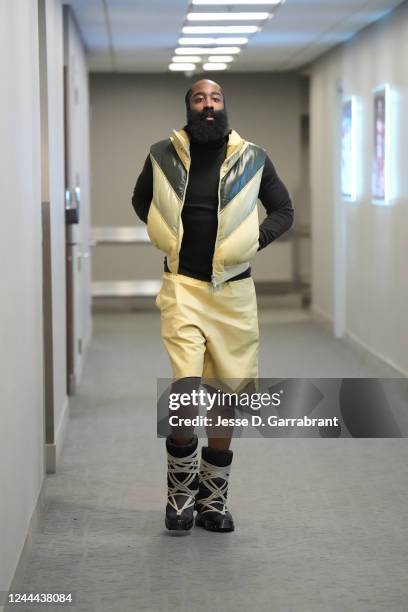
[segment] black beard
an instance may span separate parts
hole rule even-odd
[[[208,108],[201,112],[190,109],[187,112],[187,130],[193,140],[201,144],[212,142],[219,140],[226,136],[229,130],[228,121],[228,115],[225,109],[214,111]],[[209,116],[214,117],[214,121],[209,122],[205,119]]]

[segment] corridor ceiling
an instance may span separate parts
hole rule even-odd
[[[402,0],[288,0],[274,8],[263,5],[227,6],[191,6],[190,0],[63,0],[72,6],[87,50],[90,71],[99,72],[131,72],[166,73],[184,25],[210,25],[210,22],[186,23],[186,14],[191,11],[273,11],[274,17],[264,22],[261,31],[249,36],[249,41],[229,67],[228,72],[286,71],[301,68],[334,46],[351,38],[356,32],[383,17],[399,4]]]

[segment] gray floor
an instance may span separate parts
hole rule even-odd
[[[230,507],[236,522],[236,532],[218,535],[195,528],[187,538],[170,537],[164,528],[165,476],[164,440],[155,438],[155,404],[156,378],[171,375],[159,334],[159,319],[156,313],[140,312],[99,314],[94,319],[94,334],[78,395],[71,402],[71,419],[58,473],[45,479],[46,505],[32,537],[32,551],[21,583],[25,591],[73,590],[77,605],[66,608],[84,611],[189,611],[366,612],[408,612],[408,446],[405,439],[272,439],[234,439],[232,447],[235,452],[231,474]],[[262,375],[281,377],[399,376],[372,357],[332,338],[329,332],[298,310],[260,309]],[[37,606],[35,610],[54,610],[53,606]]]

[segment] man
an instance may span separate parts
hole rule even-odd
[[[195,82],[186,94],[187,124],[182,130],[174,131],[170,138],[152,145],[134,190],[132,204],[139,218],[146,223],[149,236],[154,245],[165,253],[163,283],[155,303],[161,312],[162,338],[168,352],[175,380],[172,390],[181,392],[199,387],[201,379],[253,379],[258,377],[258,357],[259,337],[256,296],[249,262],[254,255],[291,227],[294,213],[287,189],[279,178],[271,161],[263,149],[245,140],[229,126],[224,93],[219,84],[204,78]],[[173,428],[166,440],[168,466],[168,495],[165,524],[172,531],[190,531],[194,521],[194,510],[198,510],[195,524],[208,530],[223,532],[234,530],[234,521],[226,505],[230,468],[234,453],[229,449],[231,438],[230,431],[222,437],[209,433],[208,445],[202,448],[201,463],[198,467],[197,437],[192,428],[181,431]],[[257,203],[258,197],[267,211],[267,216],[259,226]],[[192,404],[183,413],[193,415]]]

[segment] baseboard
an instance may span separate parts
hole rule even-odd
[[[318,306],[312,302],[310,309],[313,317],[320,323],[324,325],[329,331],[333,333],[333,320],[331,316]]]
[[[8,590],[11,592],[16,591],[20,588],[27,568],[27,561],[31,554],[32,550],[32,534],[39,526],[41,515],[45,508],[46,501],[45,496],[45,486],[46,476],[45,476],[30,520],[28,526],[27,533],[22,550],[19,557],[13,578]],[[69,398],[66,397],[64,403],[59,424],[55,436],[55,443],[45,445],[45,468],[46,474],[56,472],[57,467],[62,451],[63,444],[66,436],[66,432],[69,418]],[[8,605],[0,606],[0,612],[4,612],[8,609]]]
[[[392,360],[384,355],[380,353],[368,345],[352,332],[346,332],[345,339],[352,345],[362,348],[374,356],[378,359],[394,369],[398,372],[405,377],[408,377],[408,372],[402,368]]]
[[[27,564],[32,552],[33,543],[32,538],[33,533],[39,528],[41,516],[45,509],[46,502],[45,487],[45,479],[44,477],[31,518],[28,525],[27,534],[16,567],[8,592],[19,592],[25,576],[27,568]],[[9,605],[0,606],[0,612],[5,612],[11,609]]]
[[[388,366],[393,368],[403,376],[408,378],[408,372],[402,368],[392,360],[376,350],[372,347],[364,342],[354,333],[346,331],[343,340],[358,348],[366,351]],[[312,303],[311,309],[312,313],[316,318],[322,324],[333,333],[333,319],[324,311],[318,306]]]
[[[63,407],[60,420],[55,435],[55,441],[51,444],[46,444],[45,455],[45,461],[46,473],[56,473],[59,460],[61,456],[62,449],[66,434],[69,417],[69,399],[66,395]]]

